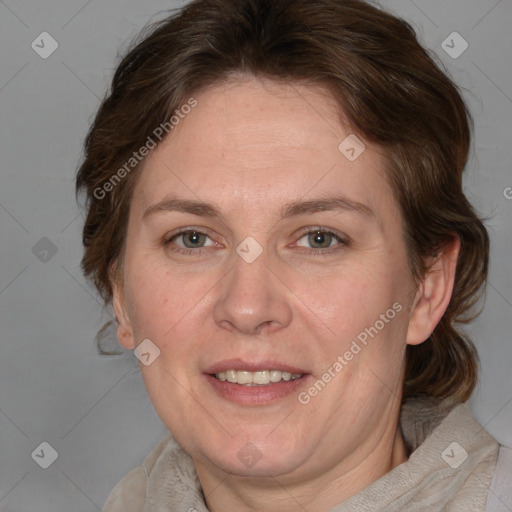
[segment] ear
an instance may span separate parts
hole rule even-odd
[[[460,247],[460,240],[455,234],[453,239],[444,246],[440,254],[426,262],[431,265],[417,291],[414,301],[407,334],[407,345],[418,345],[425,341],[431,334],[441,319],[447,308],[451,299],[455,279],[457,263]]]
[[[134,349],[135,347],[133,332],[130,319],[125,304],[125,298],[122,285],[119,280],[115,275],[115,265],[111,269],[111,277],[113,296],[112,301],[118,327],[117,328],[117,335],[119,343],[126,349]]]

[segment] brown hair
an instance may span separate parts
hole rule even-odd
[[[362,0],[194,0],[174,15],[148,27],[133,45],[116,70],[110,90],[99,110],[85,142],[85,155],[77,176],[76,191],[86,191],[87,215],[83,231],[84,254],[81,267],[108,304],[112,297],[112,279],[119,279],[130,203],[139,165],[127,170],[106,195],[98,192],[115,175],[152,134],[198,91],[240,72],[282,81],[327,86],[355,133],[380,147],[389,162],[388,178],[400,208],[412,274],[418,283],[426,273],[425,258],[436,254],[454,236],[460,237],[461,245],[453,296],[445,314],[427,342],[407,348],[403,399],[419,394],[468,400],[477,378],[477,353],[471,341],[457,325],[475,318],[471,313],[487,276],[489,245],[487,231],[462,192],[462,178],[470,143],[470,115],[456,86],[419,43],[411,25]]]

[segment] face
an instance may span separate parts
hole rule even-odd
[[[147,158],[132,197],[121,286],[115,287],[114,304],[120,324],[120,343],[131,349],[148,339],[160,354],[148,365],[140,365],[147,391],[163,423],[199,466],[209,466],[235,474],[311,477],[343,461],[347,468],[371,453],[396,420],[415,289],[408,265],[399,211],[386,180],[383,154],[366,142],[365,150],[346,139],[352,130],[341,122],[336,104],[326,91],[298,85],[284,85],[247,77],[214,87],[194,96],[198,104]]]

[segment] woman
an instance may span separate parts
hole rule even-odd
[[[462,192],[462,175],[470,144],[469,113],[455,85],[435,65],[406,23],[360,0],[195,0],[148,32],[122,61],[87,138],[84,159],[77,177],[77,189],[88,196],[82,268],[116,312],[119,342],[138,356],[145,385],[156,411],[170,432],[139,467],[130,472],[111,492],[104,511],[289,511],[431,510],[472,511],[495,510],[511,456],[475,421],[466,405],[477,378],[477,358],[472,342],[456,325],[468,320],[488,271],[488,233]]]

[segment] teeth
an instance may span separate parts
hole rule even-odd
[[[280,381],[282,377],[282,372],[274,370],[270,371],[270,381],[275,383]]]
[[[250,372],[246,371],[237,371],[236,374],[236,382],[240,384],[250,384],[253,382],[252,375]]]
[[[268,371],[257,371],[259,372],[254,372],[252,375],[252,383],[257,384],[264,385],[269,383],[270,381],[270,372]]]
[[[215,377],[221,381],[227,381],[231,383],[235,383],[246,386],[263,385],[279,382],[282,380],[286,381],[295,380],[303,376],[300,374],[292,374],[288,372],[283,372],[276,370],[264,370],[253,372],[238,370],[226,370],[228,371],[216,373]]]

